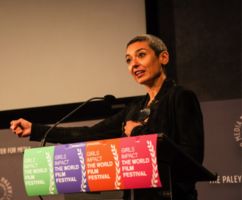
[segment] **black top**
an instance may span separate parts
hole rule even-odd
[[[150,106],[151,112],[148,120],[145,126],[138,126],[133,129],[131,136],[158,133],[164,133],[184,150],[197,160],[201,164],[203,160],[204,142],[203,119],[198,100],[193,92],[175,84],[175,82],[171,79],[166,79],[156,97],[157,102]],[[148,93],[145,97],[141,97],[136,99],[127,106],[123,110],[116,114],[91,127],[73,127],[69,128],[57,127],[52,130],[47,137],[47,142],[58,143],[70,143],[108,139],[122,137],[122,124],[129,120],[135,120],[138,111],[144,108],[149,99]],[[30,139],[32,141],[40,141],[49,127],[41,125],[33,124]]]

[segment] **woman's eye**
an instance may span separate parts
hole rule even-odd
[[[126,59],[127,64],[129,64],[131,61],[131,59]]]
[[[139,57],[144,57],[145,55],[145,53],[141,53],[140,52]]]

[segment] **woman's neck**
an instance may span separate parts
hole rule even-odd
[[[165,79],[166,79],[166,76],[163,72],[160,77],[155,81],[154,82],[151,86],[146,86],[146,88],[150,98],[150,100],[148,104],[150,104],[150,103],[155,97],[159,91],[163,84]]]

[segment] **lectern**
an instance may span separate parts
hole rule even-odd
[[[172,191],[171,184],[180,184],[189,182],[212,181],[217,180],[217,175],[215,172],[209,171],[183,150],[163,133],[159,133],[157,136],[157,156],[159,173],[160,179],[162,183],[162,187],[158,188],[140,189],[129,190],[115,191],[107,191],[91,193],[83,193],[69,194],[65,194],[65,200],[75,200],[106,199],[115,199],[132,200],[132,198],[136,200],[158,200],[156,199],[172,200]]]
[[[139,200],[146,199],[153,200],[157,199],[172,200],[172,184],[182,185],[199,181],[207,181],[216,180],[217,176],[216,173],[211,172],[206,169],[184,151],[164,134],[160,134],[152,134],[143,136],[86,142],[25,150],[23,166],[25,187],[29,196],[56,194],[64,193],[65,200],[110,199]]]

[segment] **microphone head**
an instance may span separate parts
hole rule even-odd
[[[112,95],[108,95],[104,96],[104,101],[108,103],[113,103],[114,102],[116,98]]]

